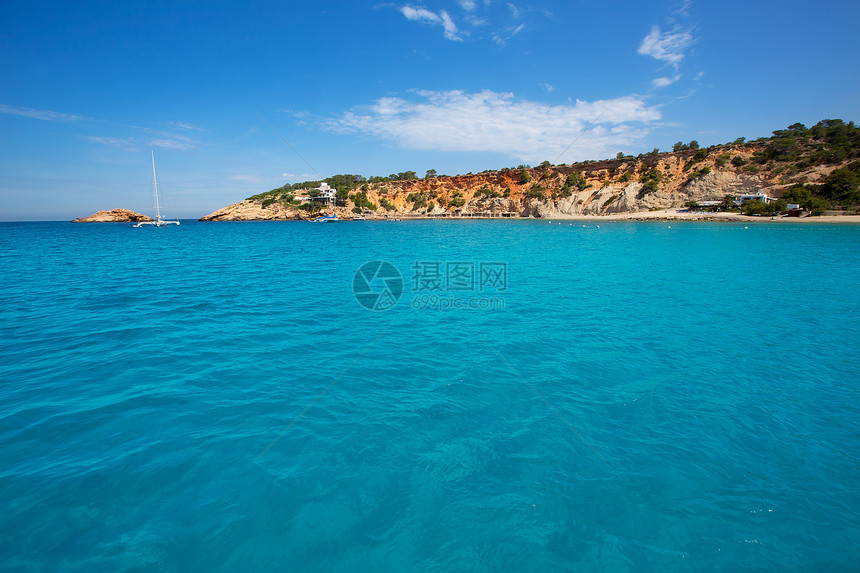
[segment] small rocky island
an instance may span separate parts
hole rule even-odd
[[[87,217],[77,218],[72,221],[74,223],[91,223],[118,222],[123,223],[132,222],[153,221],[150,217],[127,209],[119,208],[109,211],[99,211]]]

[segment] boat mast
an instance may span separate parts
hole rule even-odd
[[[155,197],[156,205],[157,221],[161,221],[160,208],[158,197],[157,183],[155,166],[154,159],[154,150],[151,150],[152,158],[153,177],[153,181]]]

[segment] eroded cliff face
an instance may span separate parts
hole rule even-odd
[[[614,183],[596,190],[590,188],[571,196],[554,201],[533,201],[531,205],[535,216],[546,217],[580,215],[596,215],[650,211],[682,206],[691,201],[721,200],[726,194],[733,196],[756,193],[766,188],[764,182],[759,176],[749,176],[728,172],[712,172],[695,179],[684,186],[668,184],[663,188],[649,193],[642,182]]]
[[[689,151],[575,164],[524,169],[510,169],[473,174],[364,184],[352,192],[364,192],[368,201],[376,207],[370,214],[374,217],[503,216],[512,217],[547,217],[628,213],[681,207],[690,201],[720,201],[726,196],[765,192],[772,196],[780,196],[783,189],[799,179],[814,183],[839,166],[816,168],[802,174],[752,166],[750,159],[761,147],[747,145],[712,147],[706,154]],[[206,221],[229,220],[272,220],[305,219],[313,216],[273,194],[268,200],[248,199],[221,209],[200,219]],[[355,201],[351,199],[346,206],[323,209],[346,219],[354,216]]]
[[[263,205],[261,201],[247,199],[218,210],[200,219],[202,221],[244,221],[267,220],[286,220],[307,218],[308,214],[280,203],[275,203],[268,205]],[[343,208],[338,208],[339,213]]]
[[[108,211],[99,211],[87,217],[77,218],[71,222],[75,223],[110,222],[131,222],[152,221],[151,217],[126,209],[120,208]]]

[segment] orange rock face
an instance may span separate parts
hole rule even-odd
[[[690,201],[721,201],[725,196],[763,192],[778,197],[800,177],[811,183],[818,182],[839,165],[811,169],[802,173],[772,164],[755,166],[751,163],[755,152],[764,150],[764,144],[729,144],[710,148],[703,159],[693,150],[585,162],[569,165],[524,166],[482,173],[406,180],[387,180],[364,184],[354,190],[364,192],[361,213],[373,218],[412,217],[550,217],[606,215],[645,212],[682,207]],[[266,199],[256,196],[223,208],[202,218],[207,221],[276,220],[305,219],[314,217],[275,193]],[[343,207],[327,207],[325,211],[345,220],[354,216],[355,201],[349,199]],[[290,198],[304,195],[305,189],[282,193]],[[743,159],[747,166],[734,165],[730,159],[736,157]],[[376,209],[367,209],[367,203],[372,204]]]
[[[119,208],[109,211],[99,211],[87,217],[77,218],[71,221],[75,223],[113,222],[130,222],[153,221],[150,217],[127,209]]]

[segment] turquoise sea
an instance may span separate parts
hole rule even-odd
[[[180,227],[135,229],[123,224],[3,223],[0,228],[0,568],[4,572],[225,571],[542,571],[623,572],[708,571],[858,571],[860,546],[860,225],[591,222],[520,220],[486,221],[183,223]]]

